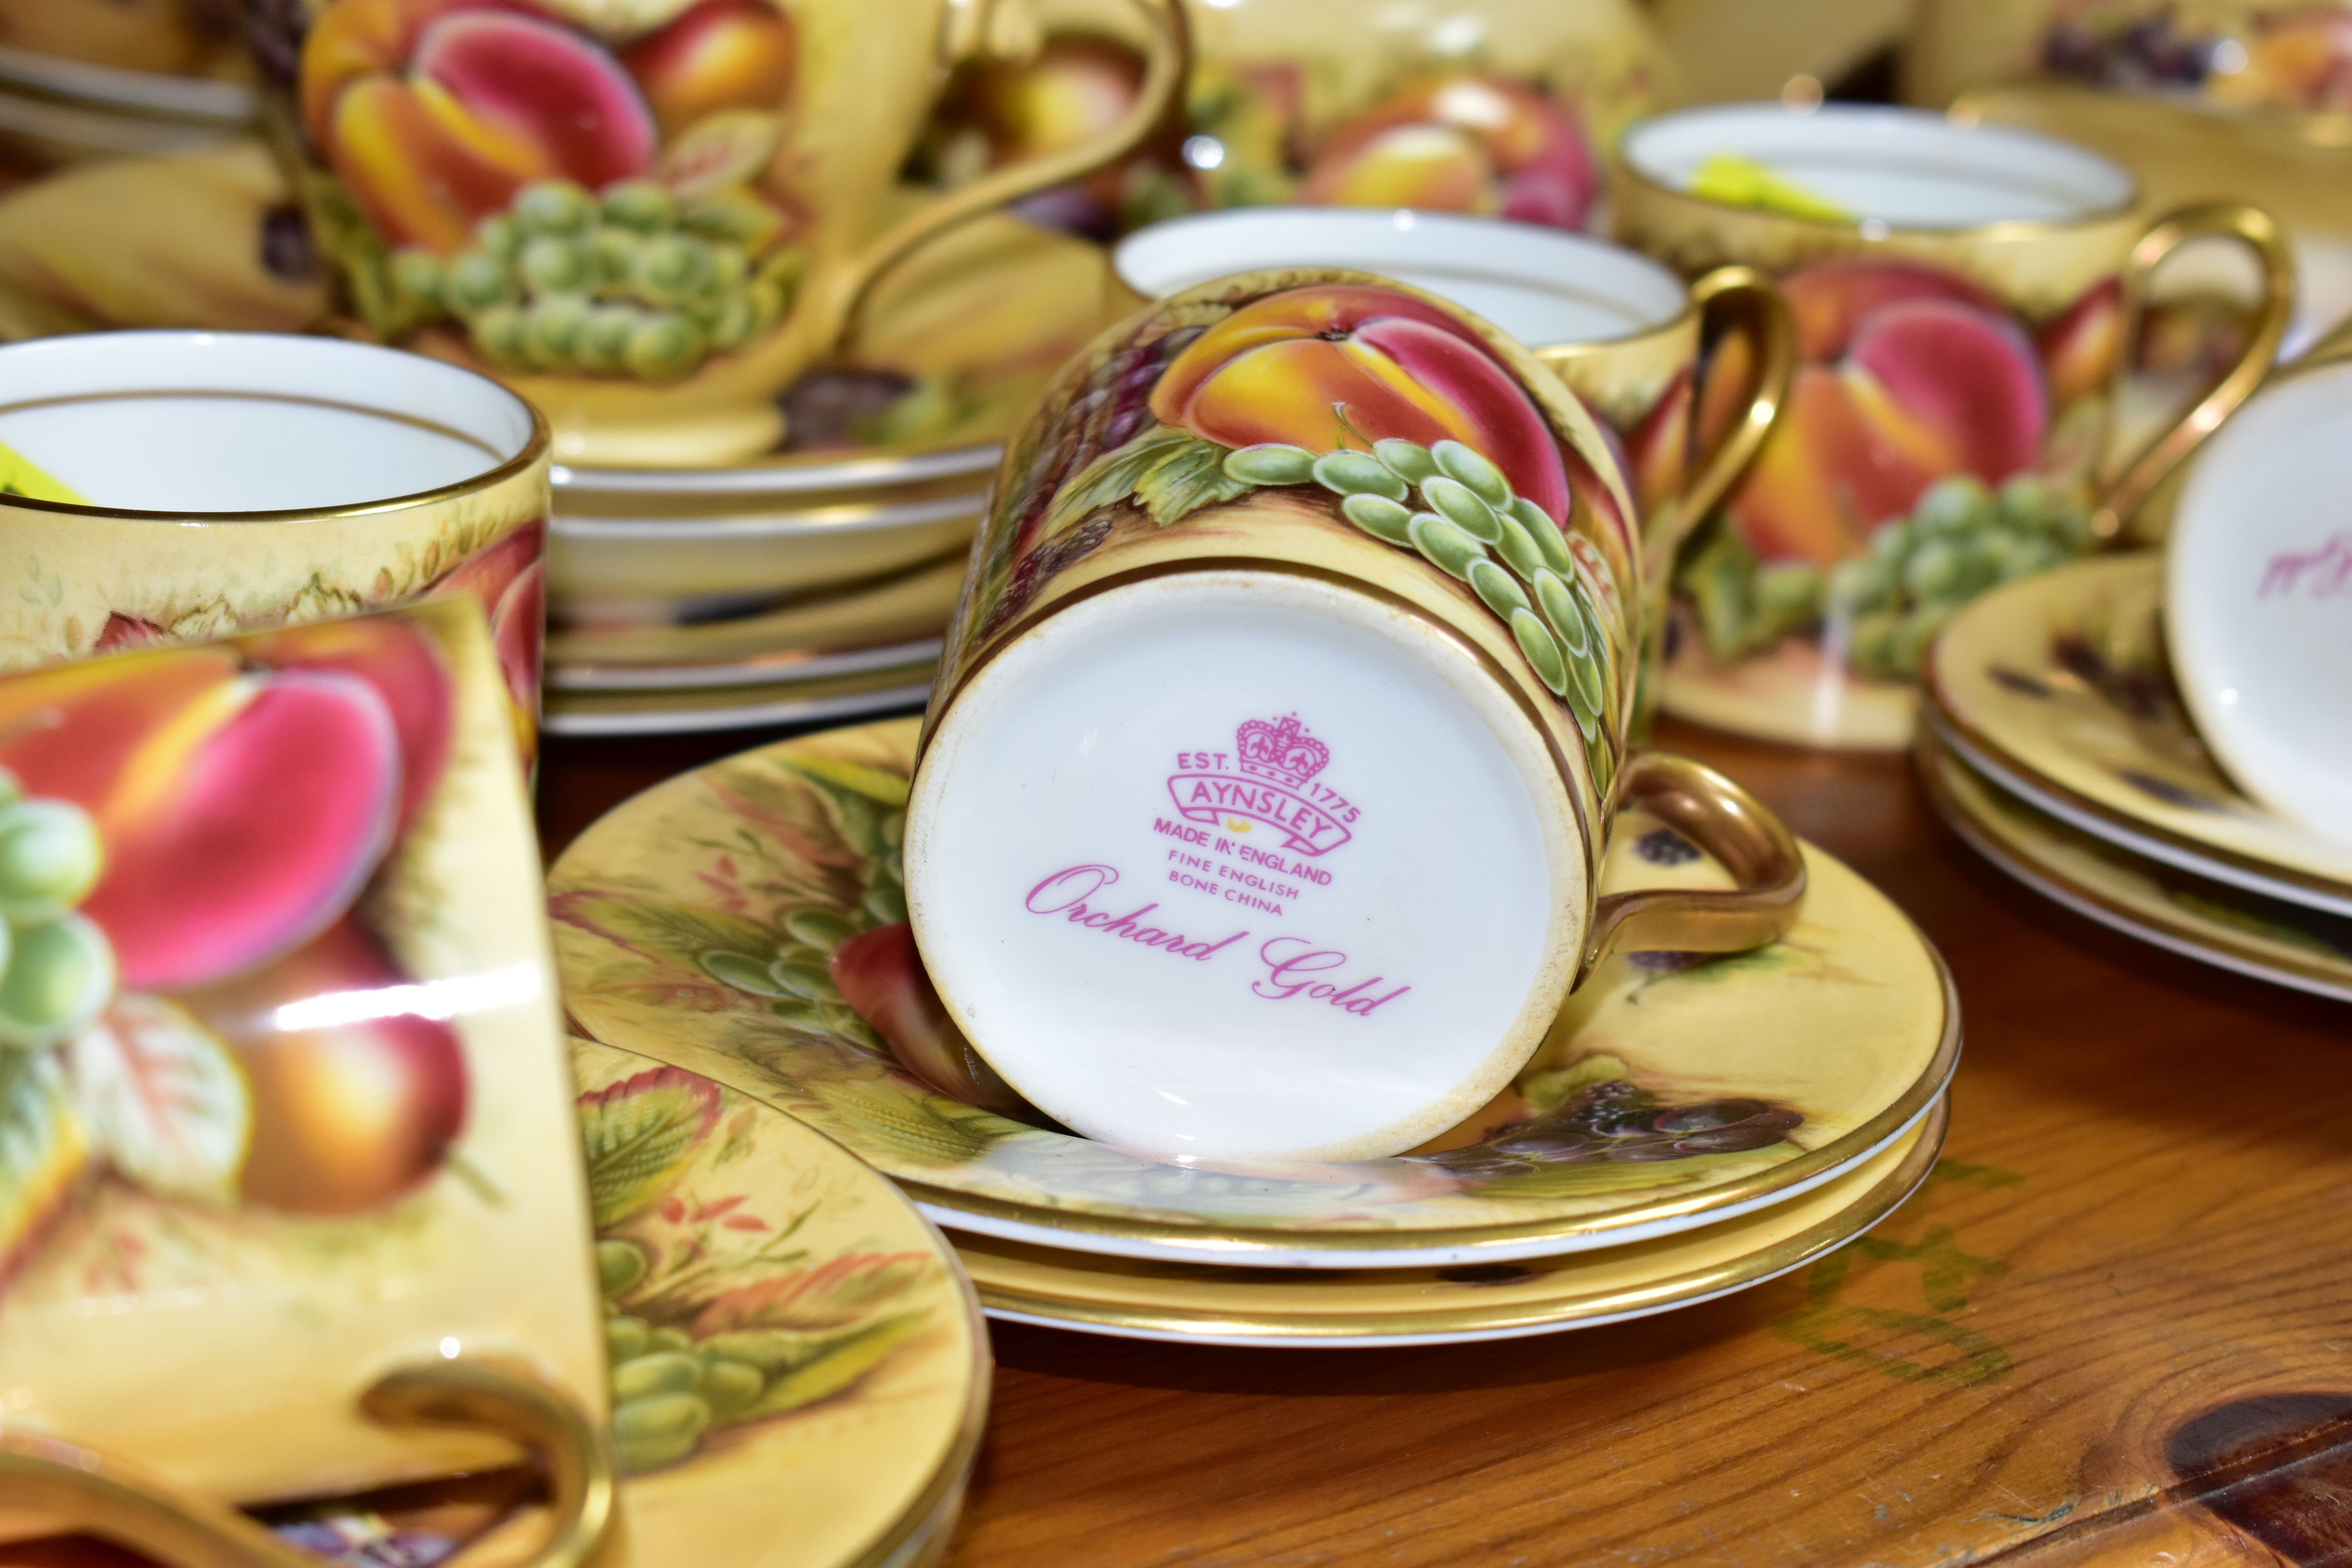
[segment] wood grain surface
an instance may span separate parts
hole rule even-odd
[[[1670,725],[1661,742],[1722,767],[1897,900],[1941,946],[1958,980],[1968,1030],[1947,1157],[1922,1194],[1868,1236],[1796,1275],[1722,1301],[1640,1323],[1486,1345],[1381,1351],[1257,1351],[1140,1343],[999,1324],[994,1414],[952,1568],[1249,1564],[1763,1565],[2127,1564],[2352,1563],[2352,1009],[2242,979],[2116,937],[2029,893],[1973,858],[1930,814],[1904,759],[1837,758],[1738,742]],[[551,743],[541,774],[542,826],[550,858],[601,811],[671,772],[770,738],[743,734],[673,741]]]

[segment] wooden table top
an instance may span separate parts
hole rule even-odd
[[[2085,1564],[2352,1564],[2352,1009],[2251,981],[2115,936],[2026,890],[1979,860],[1933,817],[1903,759],[1819,756],[1669,727],[1661,742],[1721,767],[1895,898],[1943,949],[1962,994],[1967,1038],[1947,1155],[1921,1194],[1853,1246],[1748,1293],[1641,1322],[1489,1344],[1377,1351],[1272,1351],[1162,1345],[997,1324],[995,1405],[951,1568],[1236,1564],[1770,1565]],[[552,742],[541,770],[541,819],[550,858],[601,811],[671,773],[771,738],[752,732],[656,742]]]

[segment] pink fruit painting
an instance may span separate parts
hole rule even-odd
[[[1965,278],[1915,261],[1837,258],[1799,267],[1781,284],[1799,325],[1801,354],[1790,410],[1728,509],[1733,525],[1759,560],[1830,565],[1855,552],[1879,525],[1906,516],[1937,480],[1965,473],[1995,486],[2038,465],[2061,403],[2104,386],[2116,345],[2109,315],[2098,289],[2039,342],[1998,299]]]
[[[1466,73],[1444,76],[1414,84],[1342,126],[1324,145],[1307,174],[1301,198],[1311,203],[1362,206],[1412,207],[1484,214],[1560,228],[1581,228],[1600,185],[1598,163],[1571,110],[1537,86],[1496,76]]]

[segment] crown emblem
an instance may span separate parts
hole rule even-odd
[[[1238,727],[1235,736],[1240,766],[1245,771],[1272,774],[1299,784],[1324,768],[1330,759],[1328,746],[1307,733],[1296,716],[1286,716],[1277,721],[1246,721]]]

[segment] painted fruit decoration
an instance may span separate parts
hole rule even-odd
[[[1603,796],[1616,773],[1618,719],[1631,679],[1618,575],[1633,559],[1629,522],[1593,468],[1558,435],[1509,367],[1466,321],[1429,301],[1381,285],[1329,281],[1212,302],[1185,297],[1099,342],[1049,398],[1032,443],[1012,457],[966,615],[976,644],[1013,621],[1053,575],[1100,547],[1120,527],[1164,528],[1261,491],[1290,491],[1344,525],[1435,563],[1506,626],[1539,680],[1572,711]]]
[[[2249,0],[2218,5],[2162,0],[2067,0],[2042,39],[2041,62],[2044,70],[2116,90],[2191,97],[2232,108],[2341,113],[2352,110],[2352,10],[2327,0]]]
[[[163,1200],[331,1216],[368,1213],[396,1202],[442,1166],[467,1118],[467,1071],[454,1030],[399,1000],[415,984],[368,916],[368,890],[428,803],[449,756],[456,696],[441,648],[415,624],[382,616],[288,629],[246,642],[156,649],[48,668],[0,680],[0,1269],[14,1270],[82,1185],[116,1181]]]
[[[785,188],[777,158],[801,47],[792,17],[772,0],[699,0],[651,12],[558,0],[330,0],[302,29],[271,11],[259,57],[290,63],[300,127],[331,174],[311,202],[322,241],[341,264],[357,310],[374,332],[505,370],[670,382],[767,332],[789,308],[804,215]]]
[[[651,1067],[578,1097],[611,1358],[616,1458],[625,1472],[642,1472],[680,1461],[737,1429],[855,1395],[861,1384],[932,1323],[939,1262],[929,1253],[850,1250],[812,1257],[803,1228],[824,1200],[788,1182],[758,1191],[738,1163],[773,1114],[702,1077],[674,1067]]]
[[[1927,643],[1958,606],[1990,586],[2051,566],[2090,547],[2088,474],[2107,419],[2107,384],[2122,350],[2120,290],[2110,279],[2042,324],[2028,323],[1972,279],[1916,260],[1837,258],[1799,266],[1780,282],[1798,325],[1800,359],[1786,416],[1717,522],[1678,565],[1677,584],[1711,654],[1723,661],[1764,652],[1787,637],[1834,628],[1847,668],[1868,679],[1908,679]],[[1707,405],[1698,414],[1702,430],[1715,428],[1730,410]],[[1720,374],[1709,384],[1738,385],[1743,376]]]
[[[1411,70],[1328,125],[1308,127],[1302,69],[1293,62],[1234,63],[1210,58],[1196,67],[1182,126],[1087,182],[1034,198],[1023,209],[1031,218],[1101,238],[1196,209],[1290,203],[1462,211],[1576,230],[1585,226],[1600,184],[1599,161],[1575,104],[1541,83],[1494,71],[1460,68]],[[1072,145],[1113,125],[1132,103],[1143,75],[1142,60],[1128,44],[1097,34],[1056,34],[1031,59],[967,67],[942,102],[917,163],[920,173],[950,182]]]

